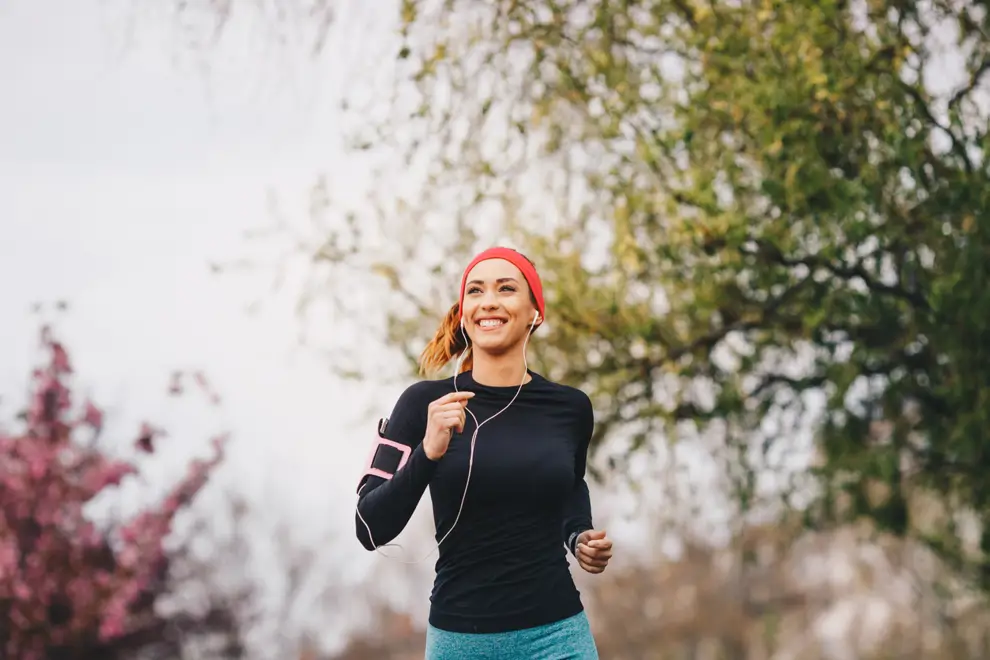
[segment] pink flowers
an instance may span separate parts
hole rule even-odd
[[[103,412],[96,407],[91,401],[87,401],[85,405],[83,416],[81,422],[97,430],[102,429],[103,423]]]
[[[174,486],[166,500],[126,521],[119,521],[101,532],[84,514],[84,504],[105,490],[120,485],[139,470],[133,462],[109,456],[97,446],[73,438],[76,427],[103,428],[104,414],[93,402],[85,401],[80,414],[72,415],[72,395],[64,380],[73,370],[67,353],[46,328],[41,335],[50,357],[47,366],[35,372],[33,391],[23,430],[16,435],[0,434],[0,621],[0,657],[25,659],[49,657],[58,648],[71,648],[77,656],[107,657],[157,618],[153,605],[169,563],[163,545],[177,511],[193,500],[223,456],[223,442],[215,441],[210,459],[193,463],[186,478]],[[153,439],[162,434],[146,423],[140,431],[135,447],[147,456],[153,450]]]
[[[162,432],[153,428],[148,423],[143,423],[137,439],[135,442],[135,447],[139,450],[146,453],[152,453],[154,449],[154,441],[157,436],[162,435]]]
[[[133,464],[123,461],[114,461],[101,456],[93,456],[86,462],[85,467],[80,467],[80,482],[86,501],[106,488],[112,486],[118,486],[126,476],[137,473],[137,470]]]

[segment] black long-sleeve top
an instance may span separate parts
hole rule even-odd
[[[577,614],[583,607],[566,559],[567,548],[573,552],[573,535],[592,528],[591,505],[585,475],[588,447],[594,424],[592,404],[585,392],[550,381],[530,370],[531,377],[510,407],[489,422],[484,421],[508,405],[519,386],[496,387],[477,384],[469,371],[457,376],[457,390],[475,392],[467,405],[482,425],[476,440],[474,464],[460,520],[439,547],[429,620],[434,627],[455,632],[500,632],[543,625]],[[436,462],[429,459],[423,449],[429,403],[454,390],[453,379],[420,381],[407,388],[396,403],[381,436],[412,449],[407,463],[388,480],[372,475],[361,478],[358,510],[365,523],[355,515],[357,537],[368,551],[390,542],[404,529],[428,485],[430,489],[437,541],[446,535],[457,515],[467,476],[471,437],[476,425],[470,414],[462,433],[454,433],[445,455]],[[381,466],[389,463],[388,453],[396,450],[382,448],[375,463]]]

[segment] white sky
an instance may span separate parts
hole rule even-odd
[[[239,61],[225,49],[229,74],[202,74],[174,65],[168,57],[179,49],[160,38],[171,30],[145,22],[139,26],[140,47],[116,48],[127,29],[120,11],[89,0],[36,2],[20,0],[0,9],[0,71],[4,100],[0,107],[0,290],[5,319],[0,336],[7,352],[0,366],[0,388],[8,394],[21,388],[32,360],[37,319],[27,314],[31,302],[67,299],[73,308],[61,327],[79,367],[81,386],[94,388],[99,400],[124,416],[157,415],[162,423],[173,421],[159,404],[168,371],[188,365],[203,366],[227,399],[224,415],[235,422],[239,460],[256,469],[273,459],[315,474],[335,459],[330,437],[335,418],[354,408],[339,385],[328,377],[326,365],[290,351],[297,322],[291,315],[291,296],[281,296],[283,305],[255,319],[244,314],[245,305],[264,293],[271,276],[219,278],[209,272],[208,263],[249,253],[241,232],[267,222],[266,189],[271,186],[290,198],[303,198],[315,174],[333,163],[334,142],[318,119],[313,99],[295,98],[286,89],[254,89],[250,68],[258,64],[246,48]],[[273,452],[265,463],[253,459],[254,451]],[[199,439],[179,437],[172,442],[196,444]]]
[[[242,238],[244,230],[270,223],[266,198],[270,187],[305,221],[306,193],[317,175],[325,171],[343,199],[362,190],[361,167],[341,158],[333,90],[348,68],[327,65],[334,49],[318,61],[307,60],[301,49],[275,48],[255,24],[233,24],[219,48],[202,56],[210,70],[202,70],[163,10],[148,10],[126,0],[16,0],[0,5],[0,299],[4,321],[0,325],[0,420],[8,424],[21,401],[29,370],[38,358],[35,342],[39,319],[28,312],[32,303],[66,299],[72,308],[57,326],[75,361],[80,389],[106,407],[116,439],[127,442],[145,417],[170,429],[161,458],[151,465],[151,487],[176,480],[190,457],[207,455],[210,434],[222,427],[233,431],[230,457],[220,478],[258,502],[269,521],[289,518],[310,542],[333,543],[354,559],[347,566],[351,579],[373,558],[359,550],[353,535],[353,486],[368,446],[369,428],[355,430],[365,403],[374,402],[386,415],[397,392],[335,382],[324,359],[293,347],[300,322],[293,316],[293,292],[277,295],[258,316],[247,316],[244,307],[266,293],[272,275],[217,277],[207,264],[258,252]],[[167,377],[173,368],[203,368],[225,400],[221,411],[164,396]]]

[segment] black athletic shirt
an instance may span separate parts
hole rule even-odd
[[[475,392],[467,405],[482,425],[476,441],[474,462],[463,510],[453,532],[440,544],[429,619],[433,627],[454,632],[503,632],[551,623],[579,613],[583,607],[569,569],[566,544],[573,534],[593,528],[590,501],[585,475],[587,453],[594,422],[591,400],[582,391],[547,380],[530,370],[531,377],[510,407],[492,420],[484,422],[508,404],[519,386],[492,387],[475,383],[470,371],[457,375],[457,390]],[[453,379],[418,381],[403,392],[388,419],[382,436],[413,449],[407,463],[390,480],[368,475],[360,482],[358,510],[370,529],[375,546],[388,544],[403,530],[429,485],[438,542],[455,521],[465,485],[474,420],[467,414],[463,433],[454,433],[445,456],[434,463],[423,450],[428,404],[454,390]],[[365,525],[355,516],[357,536],[366,549],[373,550]],[[387,454],[395,449],[379,449],[376,465],[388,463]]]

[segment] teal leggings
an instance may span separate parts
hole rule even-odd
[[[432,626],[427,627],[425,660],[598,660],[599,656],[586,614],[583,612],[563,620],[542,626],[509,632],[488,634],[458,633],[440,630]]]

